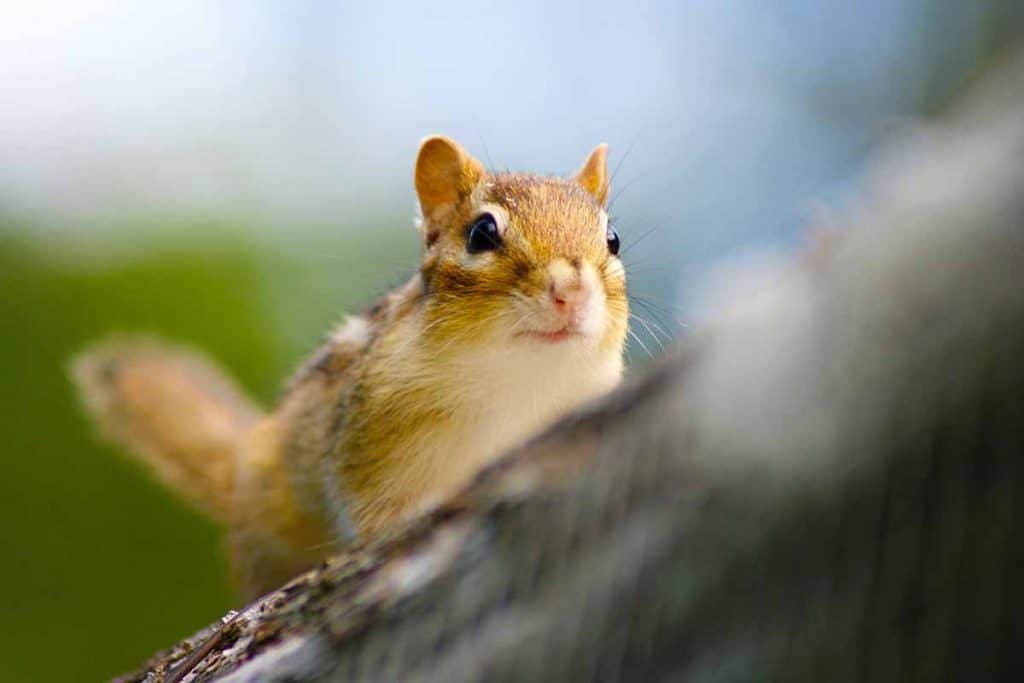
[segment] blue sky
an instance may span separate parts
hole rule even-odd
[[[450,134],[494,166],[568,173],[597,142],[610,141],[614,165],[629,151],[615,182],[622,191],[615,210],[640,227],[660,225],[655,247],[726,249],[731,245],[793,239],[802,213],[816,201],[838,197],[872,147],[911,121],[934,62],[956,69],[968,63],[984,4],[908,0],[748,2],[433,2],[136,2],[44,0],[7,6],[0,35],[0,208],[60,217],[60,226],[96,225],[87,219],[132,210],[232,211],[261,216],[260,230],[291,230],[327,216],[413,210],[409,168],[419,139],[435,131]]]

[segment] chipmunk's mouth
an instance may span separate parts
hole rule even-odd
[[[580,338],[585,336],[576,326],[567,325],[559,330],[551,331],[530,330],[518,333],[518,336],[527,338],[550,344],[558,344],[576,338]]]

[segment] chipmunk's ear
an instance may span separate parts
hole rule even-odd
[[[431,218],[441,209],[454,205],[468,196],[485,173],[484,167],[451,139],[441,136],[434,136],[426,139],[421,144],[415,166],[415,186],[424,217]]]
[[[595,198],[603,208],[607,201],[609,189],[609,180],[607,170],[607,143],[602,143],[591,152],[584,164],[574,177],[574,181],[580,185]]]

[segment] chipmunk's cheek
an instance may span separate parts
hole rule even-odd
[[[606,297],[603,289],[599,285],[588,301],[580,316],[579,325],[580,332],[589,337],[597,339],[603,334],[607,319],[606,308]]]

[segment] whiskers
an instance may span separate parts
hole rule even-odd
[[[630,305],[629,319],[642,327],[649,337],[656,344],[661,352],[665,351],[666,347],[678,337],[681,330],[689,326],[665,307],[669,304],[663,304],[652,298],[638,293],[630,292],[626,294]],[[649,356],[653,358],[651,351],[634,329],[629,329],[630,336]]]
[[[676,339],[681,329],[688,326],[680,319],[683,309],[637,289],[637,275],[648,275],[661,272],[668,273],[670,264],[660,264],[650,257],[629,263],[623,260],[637,245],[657,232],[658,225],[647,229],[627,245],[620,253],[620,260],[609,262],[607,275],[619,278],[624,273],[627,281],[626,296],[629,305],[628,318],[631,324],[627,331],[630,345],[637,347],[650,358],[654,358],[652,344],[657,345],[657,350],[664,352],[667,345]],[[624,315],[627,311],[619,311],[620,315]]]
[[[665,351],[664,345],[659,335],[663,335],[666,341],[671,341],[671,336],[666,331],[653,321],[649,323],[646,319],[637,314],[630,312],[629,318],[638,322],[643,326],[658,345],[661,352]]]
[[[631,329],[627,326],[626,331],[629,338],[636,341],[637,343],[643,350],[647,355],[649,359],[654,359],[654,355],[647,346],[637,334]]]

